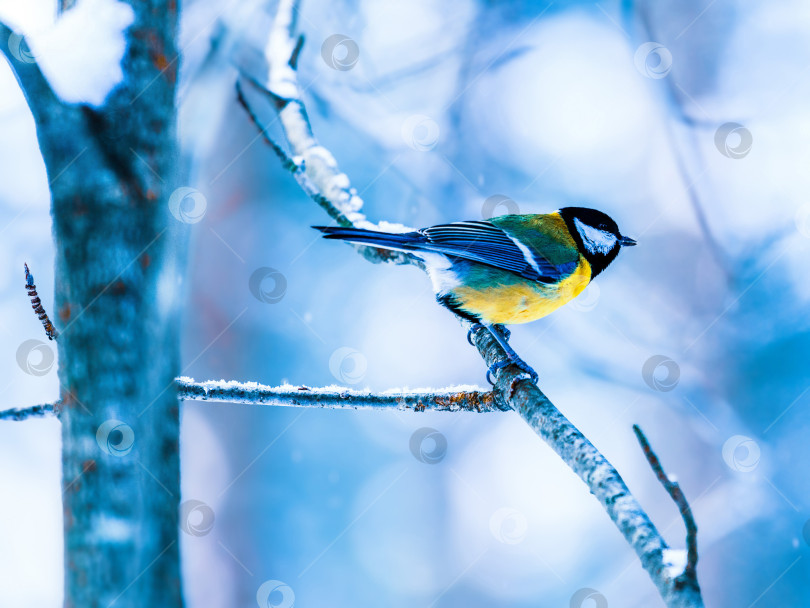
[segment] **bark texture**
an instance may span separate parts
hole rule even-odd
[[[65,607],[177,607],[182,605],[177,518],[179,495],[179,410],[173,382],[179,368],[177,297],[181,266],[176,250],[184,234],[169,210],[168,200],[174,190],[177,152],[174,99],[178,64],[175,43],[178,7],[174,0],[130,0],[136,19],[127,32],[128,46],[122,63],[124,78],[99,109],[61,103],[35,64],[20,62],[7,53],[33,114],[51,189],[53,225],[56,248],[55,323],[59,330],[60,417],[62,422],[65,561]],[[0,44],[5,52],[10,29],[1,26]]]

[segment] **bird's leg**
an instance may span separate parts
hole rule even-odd
[[[480,323],[474,323],[468,331],[467,336],[468,343],[472,346],[475,346],[472,340],[473,333],[486,326]]]
[[[496,384],[492,381],[491,374],[500,369],[508,365],[513,364],[529,375],[532,382],[537,383],[539,376],[528,364],[521,359],[508,343],[508,338],[500,333],[496,327],[502,330],[506,329],[505,327],[491,325],[486,327],[506,353],[508,359],[505,361],[500,361],[493,364],[487,371],[487,379],[490,384]]]
[[[507,341],[509,340],[511,336],[511,332],[505,325],[500,324],[491,326],[494,328],[498,328],[496,329],[501,332],[505,340]]]

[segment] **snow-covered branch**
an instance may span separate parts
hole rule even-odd
[[[177,377],[175,383],[178,399],[189,400],[236,403],[250,405],[327,408],[332,409],[355,409],[466,412],[484,413],[512,410],[509,406],[492,393],[473,386],[452,386],[447,388],[414,390],[394,389],[379,393],[336,386],[317,387],[297,386],[287,384],[275,387],[263,385],[255,382],[217,381],[212,380],[200,382],[188,377]],[[18,421],[58,414],[60,403],[39,405],[15,409],[0,410],[0,420]]]
[[[271,387],[252,382],[244,383],[232,381],[211,381],[199,382],[187,377],[176,378],[178,397],[182,399],[225,402],[260,405],[356,409],[434,411],[457,411],[478,412],[509,411],[507,405],[495,399],[493,393],[478,390],[474,387],[459,386],[446,388],[411,391],[393,390],[380,393],[348,389],[340,386],[329,386],[321,388],[287,385]]]
[[[384,222],[375,225],[368,221],[362,210],[364,202],[352,185],[348,176],[341,171],[333,154],[318,141],[313,133],[303,101],[296,71],[298,55],[303,44],[303,37],[294,35],[295,18],[298,8],[298,1],[282,1],[272,27],[264,57],[265,73],[258,77],[253,69],[241,69],[242,79],[252,84],[254,89],[269,100],[277,113],[293,154],[288,155],[268,137],[248,103],[241,85],[237,84],[238,97],[251,119],[288,168],[292,168],[294,176],[305,192],[310,196],[340,225],[394,231],[407,231],[412,229],[402,225]],[[356,244],[356,248],[367,259],[375,263],[384,262],[415,265],[423,268],[422,261],[407,254]]]
[[[696,578],[685,582],[670,559],[674,554],[613,466],[519,369],[511,364],[496,372],[495,401],[503,403],[515,410],[585,483],[638,556],[667,606],[671,608],[702,608],[703,604]],[[254,84],[264,86],[273,99],[287,140],[295,156],[301,157],[305,168],[312,181],[343,215],[337,220],[344,225],[368,226],[366,219],[360,212],[362,202],[350,188],[348,177],[339,170],[332,154],[319,145],[312,132],[297,82],[295,66],[301,43],[294,30],[295,16],[298,6],[296,0],[281,0],[265,53],[268,66],[267,78],[262,82],[251,79]],[[506,360],[506,354],[487,330],[480,329],[473,334],[473,342],[488,366]]]

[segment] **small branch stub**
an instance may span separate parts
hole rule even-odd
[[[43,404],[45,405],[28,406],[30,407],[0,410],[0,420],[17,421],[28,420],[26,419],[47,417],[57,413],[57,406],[54,404]]]
[[[55,340],[58,336],[58,332],[52,323],[43,307],[37,292],[36,286],[34,282],[34,278],[29,269],[27,263],[24,264],[26,283],[25,285],[28,295],[31,299],[32,308],[37,315],[45,330],[47,336],[49,340]]]

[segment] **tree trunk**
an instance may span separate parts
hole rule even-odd
[[[65,607],[182,607],[177,516],[180,493],[179,446],[179,408],[173,381],[179,370],[178,299],[186,232],[169,210],[169,200],[176,186],[177,140],[174,100],[178,63],[176,47],[177,5],[173,0],[130,0],[136,20],[127,31],[128,46],[122,65],[125,78],[98,110],[62,103],[52,92],[36,66],[8,58],[25,92],[37,125],[37,135],[50,182],[56,254],[55,322],[60,332],[58,340],[60,366],[65,550]]]

